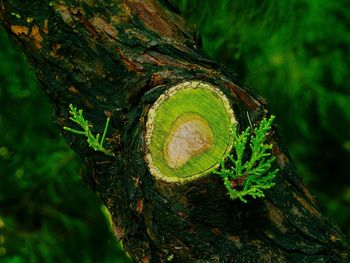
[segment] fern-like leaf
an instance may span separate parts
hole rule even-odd
[[[112,151],[105,148],[104,149],[103,143],[104,145],[105,138],[109,124],[110,118],[107,118],[105,126],[101,140],[99,132],[95,137],[93,134],[90,129],[90,125],[88,121],[84,118],[83,114],[83,110],[79,110],[71,104],[69,105],[70,111],[70,115],[71,115],[69,119],[74,122],[82,128],[82,130],[79,130],[64,126],[63,129],[71,132],[77,134],[81,135],[86,136],[88,144],[92,148],[96,151],[100,151],[108,155],[114,156],[112,155],[114,155]]]
[[[263,191],[275,186],[274,179],[278,173],[278,169],[271,171],[271,167],[275,159],[271,154],[272,145],[265,142],[267,133],[271,130],[272,123],[275,117],[271,116],[269,119],[263,118],[258,127],[256,127],[252,132],[249,126],[242,134],[238,135],[236,126],[231,127],[231,133],[232,143],[234,150],[234,155],[230,153],[226,154],[222,160],[221,160],[219,169],[215,170],[214,173],[218,174],[222,177],[226,188],[231,199],[240,199],[242,202],[247,203],[246,196],[250,195],[254,198],[260,198],[265,196]],[[251,154],[249,159],[245,161],[244,156],[247,146],[246,147],[248,140]]]

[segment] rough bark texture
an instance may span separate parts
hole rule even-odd
[[[248,126],[247,111],[255,124],[267,111],[264,100],[252,94],[238,83],[236,77],[205,56],[196,42],[193,32],[187,29],[184,22],[168,1],[144,0],[104,0],[63,0],[59,1],[37,0],[0,0],[0,17],[3,25],[27,56],[54,108],[58,126],[71,126],[68,117],[68,107],[70,103],[84,110],[86,118],[94,124],[93,130],[101,133],[107,116],[112,117],[108,136],[109,147],[113,149],[115,157],[106,156],[89,148],[83,137],[61,130],[70,146],[80,155],[84,168],[82,175],[84,180],[100,197],[111,213],[117,238],[122,241],[125,249],[136,262],[272,262],[349,262],[348,249],[343,238],[334,224],[322,214],[318,203],[305,187],[296,173],[286,150],[280,143],[276,132],[268,140],[274,144],[273,153],[276,157],[280,172],[274,188],[268,191],[265,199],[249,200],[248,204],[229,200],[222,182],[215,174],[189,183],[178,185],[158,181],[149,173],[144,158],[144,127],[147,110],[163,91],[181,81],[195,79],[215,84],[227,95],[232,102],[241,130]]]

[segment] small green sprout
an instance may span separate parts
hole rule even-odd
[[[267,133],[271,130],[271,125],[275,117],[272,115],[269,119],[263,118],[259,126],[255,128],[252,133],[249,126],[242,134],[238,135],[237,130],[235,126],[231,127],[231,142],[235,151],[234,155],[228,152],[221,161],[220,166],[214,173],[219,175],[223,178],[225,186],[231,199],[240,199],[242,202],[247,203],[246,196],[249,195],[255,199],[265,196],[263,191],[272,187],[276,184],[273,181],[278,172],[278,169],[271,171],[271,166],[275,159],[275,157],[270,154],[273,145],[265,143]],[[248,140],[250,140],[250,157],[247,161],[244,155],[246,150],[246,145]]]
[[[174,256],[175,255],[171,254],[167,257],[167,261],[171,262],[174,258]]]
[[[89,122],[86,120],[84,118],[82,109],[79,110],[71,104],[69,106],[70,110],[69,112],[71,116],[71,117],[68,118],[77,124],[82,128],[82,130],[78,130],[68,127],[64,126],[63,129],[71,132],[76,134],[83,135],[87,137],[87,141],[90,147],[91,147],[96,151],[100,151],[108,155],[114,156],[112,155],[114,155],[112,151],[105,148],[103,146],[105,139],[105,138],[109,124],[110,118],[107,118],[105,126],[101,140],[99,132],[95,137],[92,133],[90,129],[91,126]]]
[[[16,18],[21,19],[21,15],[17,13],[11,12],[11,15],[15,16]]]

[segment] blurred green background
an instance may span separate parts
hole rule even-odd
[[[257,93],[268,99],[271,111],[277,116],[276,121],[284,141],[288,146],[299,172],[303,179],[346,235],[350,237],[350,80],[350,1],[346,0],[271,0],[267,1],[249,0],[197,0],[173,0],[186,18],[202,35],[204,50],[213,58],[240,75],[241,79]],[[128,262],[120,246],[116,241],[111,231],[107,211],[95,195],[79,180],[79,163],[75,154],[67,148],[53,122],[51,106],[40,90],[36,79],[21,53],[8,38],[5,32],[0,28],[0,262]]]

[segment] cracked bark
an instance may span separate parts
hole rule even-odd
[[[61,127],[70,125],[67,108],[70,103],[84,109],[85,117],[93,123],[93,131],[102,132],[106,117],[111,117],[111,125],[107,135],[109,147],[115,152],[114,158],[90,149],[83,138],[62,130],[63,135],[72,149],[78,153],[84,168],[82,177],[92,190],[98,194],[112,215],[115,233],[135,262],[164,262],[170,259],[176,262],[350,262],[348,248],[339,230],[322,212],[318,203],[305,187],[296,173],[287,151],[282,145],[276,131],[269,140],[274,144],[273,153],[276,157],[280,172],[274,188],[268,191],[265,199],[249,200],[248,204],[229,200],[219,176],[211,175],[181,185],[168,183],[157,180],[150,174],[144,159],[144,132],[147,111],[164,91],[182,81],[198,80],[214,84],[227,94],[233,106],[241,130],[248,126],[247,112],[255,124],[268,112],[265,101],[249,91],[230,73],[203,53],[192,32],[168,1],[144,0],[115,1],[63,0],[58,1],[38,0],[27,1],[13,0],[0,0],[0,16],[3,26],[24,52],[34,69],[43,89],[53,105],[57,124]]]

